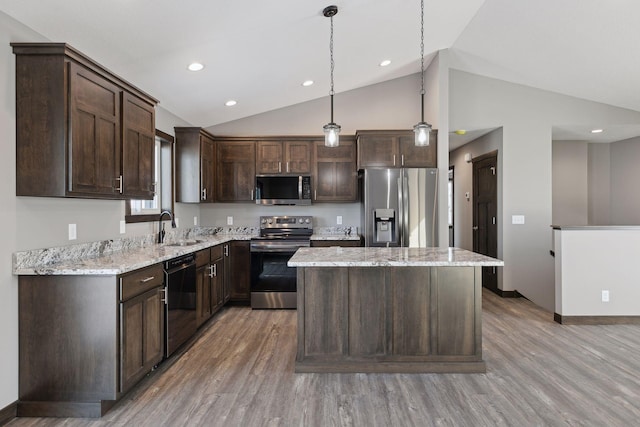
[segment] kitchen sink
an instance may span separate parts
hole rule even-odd
[[[167,246],[190,246],[198,244],[204,242],[201,240],[181,240],[176,242],[167,244]]]

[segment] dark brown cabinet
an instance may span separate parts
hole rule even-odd
[[[381,131],[374,130],[370,131],[358,131],[357,135],[358,155],[358,169],[370,167],[398,168],[403,167],[437,167],[437,130],[433,130],[430,134],[430,145],[425,147],[416,147],[414,141],[414,134],[412,130],[387,130]]]
[[[20,355],[18,416],[100,417],[126,392],[161,361],[164,353],[164,303],[162,298],[164,282],[163,266],[158,264],[117,276],[19,276],[19,331]]]
[[[353,138],[343,137],[340,141],[339,147],[326,147],[323,141],[314,141],[314,156],[315,158],[312,184],[314,188],[314,200],[318,202],[348,202],[357,200],[356,144]]]
[[[360,238],[359,240],[310,240],[310,246],[313,247],[358,247],[362,246],[362,242]]]
[[[209,203],[215,201],[215,176],[216,152],[213,136],[199,127],[175,127],[176,143],[176,201],[183,203]]]
[[[223,245],[218,245],[210,248],[196,252],[196,319],[198,328],[214,314],[221,309],[226,301],[224,293],[225,273],[223,253]]]
[[[157,101],[66,44],[62,43],[11,43],[16,59],[16,195],[21,196],[77,197],[118,199],[125,198],[153,198],[154,187],[153,150],[155,126],[154,108]]]
[[[256,144],[256,174],[311,174],[312,147],[311,142],[307,141],[258,141]]]
[[[254,199],[256,146],[254,141],[239,140],[235,141],[225,140],[217,140],[216,144],[217,166],[216,177],[217,175],[217,201],[222,202],[253,201]]]
[[[224,249],[225,261],[224,259],[226,276],[225,277],[227,281],[225,293],[227,293],[230,300],[237,302],[248,303],[250,298],[250,241],[233,241],[226,244],[226,248]]]
[[[122,182],[123,192],[129,197],[139,199],[153,199],[156,191],[155,160],[155,108],[139,98],[128,93],[124,92],[122,96],[122,127],[123,131],[122,148]]]

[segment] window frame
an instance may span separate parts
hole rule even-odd
[[[174,216],[175,206],[175,193],[174,182],[175,164],[174,160],[175,152],[175,138],[171,135],[157,129],[155,131],[155,136],[161,140],[161,154],[162,152],[162,146],[168,144],[170,148],[170,196],[168,202],[165,197],[161,197],[161,202],[160,211],[169,210]],[[128,198],[125,202],[125,223],[137,223],[158,221],[159,214],[132,214],[130,201]],[[159,189],[165,194],[166,190],[162,184]],[[161,175],[160,180],[166,185],[166,180],[163,180]]]

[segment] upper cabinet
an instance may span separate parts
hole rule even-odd
[[[217,161],[216,165],[217,195],[217,201],[221,202],[254,201],[254,194],[256,163],[256,143],[252,140],[222,138],[216,140],[216,153]]]
[[[79,197],[120,199],[125,198],[152,199],[155,191],[153,152],[155,125],[154,109],[157,101],[66,44],[62,43],[11,43],[16,57],[16,196],[31,196]]]
[[[318,202],[349,202],[357,200],[356,142],[353,138],[345,137],[341,137],[339,147],[326,147],[323,140],[319,140],[314,143],[315,159],[312,183],[314,187],[314,200]]]
[[[260,175],[263,174],[311,174],[312,146],[311,141],[299,141],[295,140],[279,141],[261,141],[256,142],[256,173]]]
[[[216,159],[215,144],[212,135],[198,127],[175,127],[176,144],[176,201],[182,203],[215,202],[215,167]]]
[[[410,130],[386,130],[382,131],[357,131],[358,155],[358,169],[373,167],[397,168],[402,167],[437,167],[437,130],[433,130],[430,134],[430,144],[425,147],[416,147],[414,141],[414,133]]]

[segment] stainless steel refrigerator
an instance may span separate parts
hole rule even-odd
[[[401,169],[364,169],[360,177],[362,195],[361,216],[361,226],[364,234],[365,246],[390,247],[431,247],[437,245],[437,184],[438,174],[436,168],[405,168]]]

